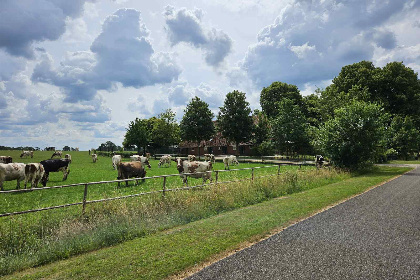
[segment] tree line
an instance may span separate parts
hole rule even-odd
[[[297,86],[277,81],[262,89],[260,96],[261,110],[252,111],[244,93],[236,90],[228,93],[216,117],[216,123],[208,104],[198,97],[194,97],[187,105],[180,123],[175,122],[175,114],[169,109],[157,116],[149,119],[136,119],[128,125],[123,144],[124,147],[136,147],[139,151],[179,144],[181,140],[199,143],[204,140],[209,140],[218,132],[229,141],[238,145],[243,142],[252,142],[254,151],[258,155],[271,155],[275,153],[293,155],[322,153],[340,167],[358,168],[393,157],[406,159],[417,154],[420,148],[420,86],[418,74],[401,62],[392,62],[381,68],[368,61],[362,61],[342,67],[340,72],[325,89],[317,89],[315,93],[303,97]]]

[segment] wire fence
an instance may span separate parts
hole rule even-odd
[[[73,206],[82,205],[82,214],[84,214],[87,204],[103,202],[142,196],[161,193],[163,197],[169,192],[195,189],[210,185],[216,185],[222,183],[230,183],[248,180],[253,180],[256,178],[260,178],[280,175],[280,163],[279,165],[275,165],[225,170],[219,170],[202,172],[164,175],[140,178],[136,178],[120,180],[102,181],[72,184],[57,186],[46,187],[27,189],[23,189],[0,191],[0,195],[8,193],[16,193],[54,189],[67,188],[71,187],[84,186],[83,200],[79,202],[65,204],[41,208],[0,214],[1,217],[25,214]],[[156,180],[158,179],[162,179],[162,188],[163,189],[115,197],[93,200],[87,200],[88,191],[88,187],[92,185],[116,183],[126,182],[144,180]],[[242,171],[245,170],[251,170],[251,175],[247,178],[224,181],[219,181],[219,174],[225,172]],[[214,172],[214,182],[205,183],[204,179],[202,185],[188,186],[188,176],[194,175],[195,176],[202,174],[203,176],[207,173],[211,173],[210,178]],[[185,186],[177,188],[167,188],[167,178],[172,177],[180,177],[182,176],[187,176]],[[276,167],[276,172],[277,173],[255,177],[255,169],[273,168]],[[303,164],[299,164],[300,169]]]

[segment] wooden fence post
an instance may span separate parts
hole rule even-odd
[[[278,166],[278,170],[277,175],[280,175],[280,163]]]
[[[87,198],[88,184],[85,184],[84,193],[83,201],[82,214],[83,215],[85,214],[86,200]]]
[[[253,182],[254,180],[254,168],[252,168],[252,175],[251,178]]]
[[[166,177],[167,179],[166,175],[164,178],[163,176],[163,189],[162,196],[165,197],[166,185]]]
[[[216,172],[215,179],[215,184],[219,183],[218,182],[218,177],[219,171],[218,170],[214,171]]]

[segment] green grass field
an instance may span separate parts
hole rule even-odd
[[[53,206],[71,203],[79,202],[83,201],[84,186],[78,186],[65,188],[35,191],[20,193],[14,193],[0,194],[0,213],[6,213]],[[116,180],[117,178],[117,171],[113,169],[111,158],[98,156],[98,160],[95,164],[87,152],[63,152],[71,154],[72,158],[72,162],[70,165],[70,173],[66,181],[62,181],[63,176],[61,172],[50,173],[50,179],[47,186],[57,186],[70,184]],[[89,186],[87,200],[93,200],[128,195],[155,190],[161,190],[163,185],[163,178],[145,180],[136,185],[134,181],[129,183],[127,188],[123,182],[119,188],[117,183],[101,184]],[[21,151],[0,151],[0,155],[12,156],[14,162],[21,162],[25,163],[38,162],[50,158],[53,152],[39,151],[34,151],[34,158],[19,158]],[[150,163],[152,167],[151,169],[146,168],[147,172],[147,177],[171,174],[178,174],[175,162],[172,162],[170,167],[164,167],[158,168],[158,160],[151,159]],[[247,178],[251,178],[251,170],[242,170],[244,171],[220,172],[218,182]],[[178,177],[167,177],[166,189],[182,187],[182,180]],[[255,177],[270,174],[276,174],[278,168],[274,167],[272,168],[257,169],[253,172]],[[240,165],[232,167],[232,169],[265,166],[267,164],[249,163],[240,163]],[[12,190],[16,188],[16,180],[4,182],[4,190]],[[189,178],[189,185],[198,185],[202,184],[202,179]],[[224,170],[224,165],[220,162],[216,162],[213,166],[213,170]],[[289,170],[299,168],[296,166],[284,166],[280,168],[282,172]],[[301,167],[306,169],[310,169],[314,167]],[[129,161],[128,157],[122,161]],[[23,182],[21,182],[21,188],[23,188]],[[40,183],[38,187],[43,187]],[[213,180],[215,176],[213,173]]]

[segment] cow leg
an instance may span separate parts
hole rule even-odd
[[[70,172],[71,171],[67,168],[63,170],[63,181],[65,181],[66,180],[68,175]]]

